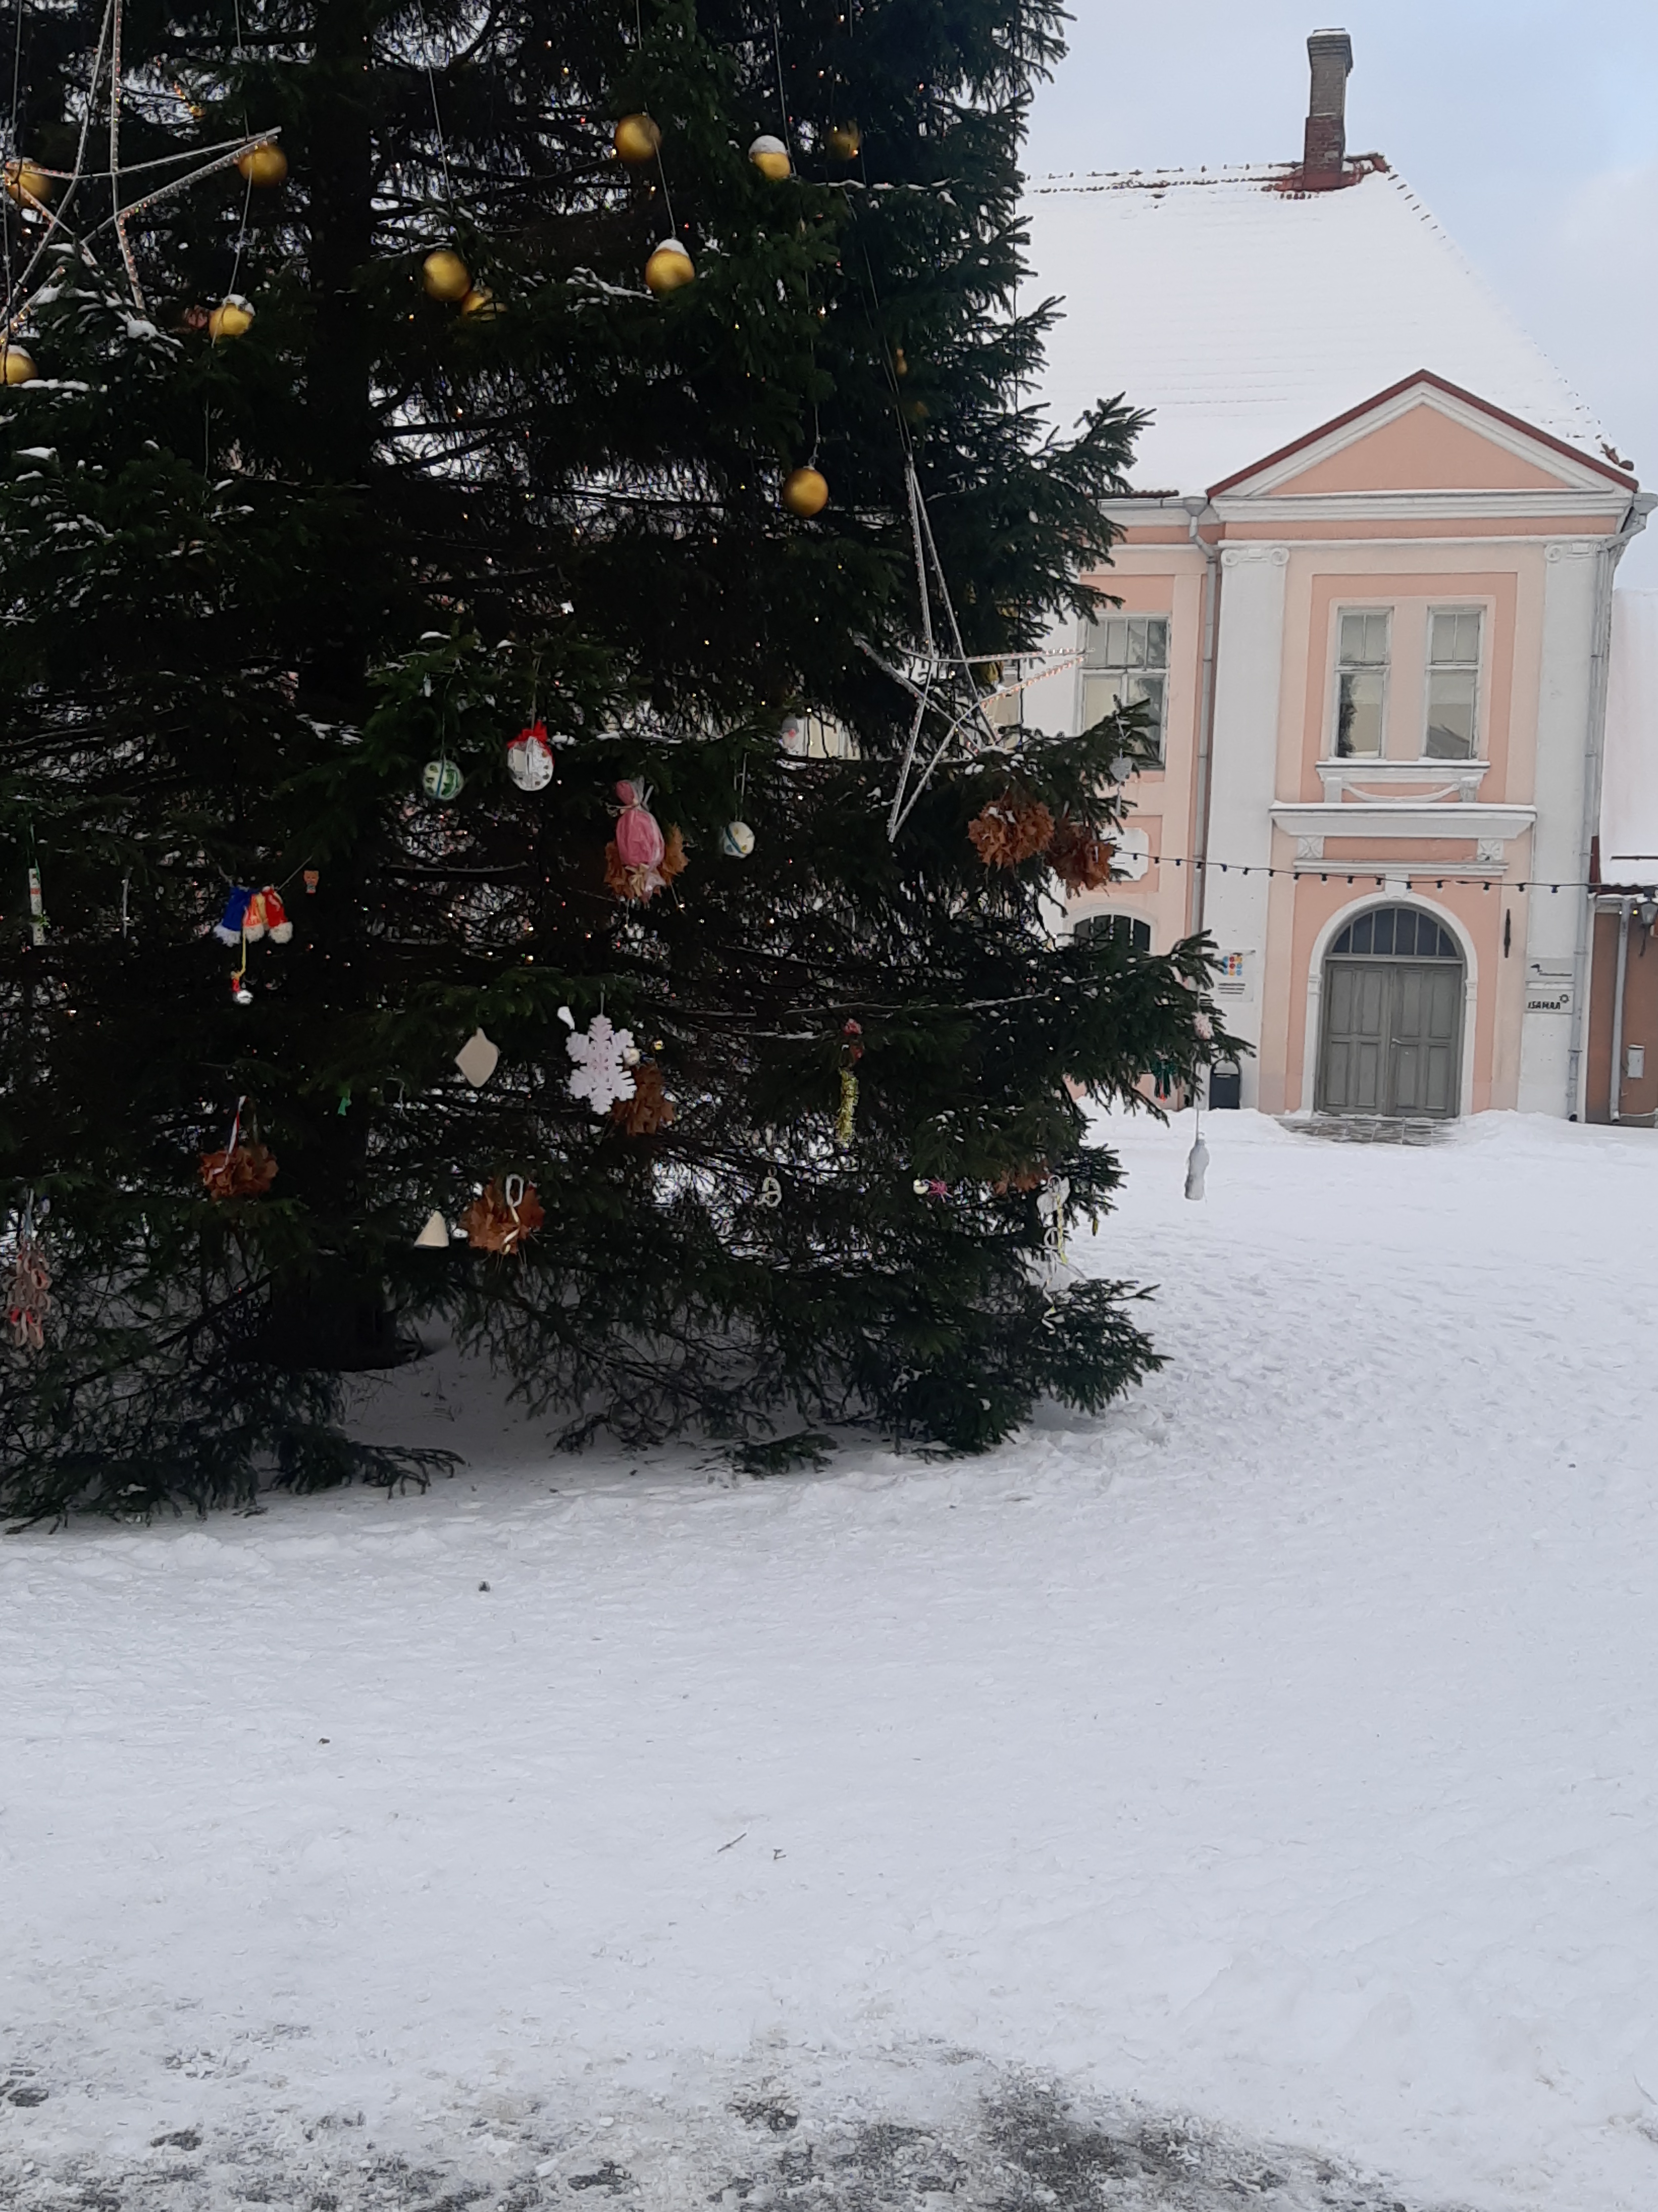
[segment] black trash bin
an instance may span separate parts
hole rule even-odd
[[[1208,1104],[1212,1110],[1238,1110],[1241,1107],[1241,1071],[1236,1063],[1218,1063],[1210,1070],[1208,1087]]]

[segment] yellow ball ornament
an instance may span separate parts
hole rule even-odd
[[[829,152],[836,160],[849,162],[856,159],[861,150],[861,134],[858,125],[854,121],[833,126],[827,134],[827,142]]]
[[[662,130],[647,113],[637,112],[623,117],[615,126],[613,143],[616,155],[628,167],[647,166],[656,155],[662,142]]]
[[[277,143],[268,141],[247,149],[237,157],[235,166],[242,177],[257,188],[273,188],[281,185],[287,176],[288,166],[286,155]]]
[[[463,316],[491,319],[501,311],[488,287],[474,286],[460,300],[460,311]]]
[[[32,357],[21,349],[14,345],[0,346],[0,371],[3,371],[3,381],[8,386],[23,385],[36,380],[37,374],[36,366]]]
[[[244,300],[233,296],[227,299],[210,314],[208,324],[210,337],[216,343],[239,337],[249,330],[254,319],[254,311]]]
[[[6,162],[4,169],[5,189],[9,198],[20,205],[27,205],[30,201],[43,202],[50,198],[53,189],[53,180],[28,161],[15,160]]]
[[[748,157],[752,165],[770,181],[783,181],[792,173],[792,166],[788,152],[782,141],[774,136],[763,134],[756,138],[750,146]]]
[[[694,282],[695,271],[689,252],[677,240],[669,239],[662,241],[650,256],[645,268],[645,283],[653,293],[661,296]]]
[[[782,503],[792,514],[803,518],[811,518],[819,514],[828,502],[829,493],[826,478],[813,466],[803,466],[794,470],[785,478],[781,489]]]
[[[458,302],[463,300],[472,288],[470,273],[462,258],[452,249],[438,249],[428,254],[422,262],[422,280],[425,291],[431,298],[447,302]]]

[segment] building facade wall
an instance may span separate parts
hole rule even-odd
[[[1072,911],[1127,911],[1149,922],[1154,950],[1167,951],[1200,917],[1227,963],[1218,995],[1230,1027],[1254,1048],[1243,1066],[1242,1101],[1271,1112],[1311,1110],[1317,1097],[1325,951],[1347,919],[1379,903],[1416,904],[1437,916],[1461,951],[1467,985],[1457,1110],[1516,1107],[1558,1115],[1580,1110],[1588,951],[1585,826],[1596,787],[1597,645],[1628,493],[1513,453],[1509,433],[1483,471],[1470,462],[1468,427],[1394,423],[1366,453],[1317,458],[1319,492],[1217,497],[1198,515],[1166,502],[1122,503],[1123,544],[1097,582],[1132,611],[1166,612],[1171,620],[1165,766],[1133,779],[1133,821],[1146,829],[1157,865]],[[1447,604],[1481,611],[1477,755],[1467,764],[1423,758],[1429,612]],[[1381,761],[1334,760],[1336,650],[1343,609],[1387,609],[1391,623],[1388,714]],[[1207,821],[1200,778],[1206,591],[1219,585]],[[1477,481],[1455,492],[1432,480],[1406,489],[1412,440],[1442,471],[1453,464]]]

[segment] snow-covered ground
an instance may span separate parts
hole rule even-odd
[[[986,1462],[929,1466],[853,1443],[826,1474],[750,1482],[697,1455],[568,1462],[497,1442],[441,1369],[422,1370],[383,1427],[471,1449],[472,1471],[422,1496],[276,1500],[263,1517],[13,1536],[0,1557],[0,2203],[25,2206],[859,2206],[1401,2205],[1642,2212],[1658,2203],[1658,1137],[1489,1116],[1430,1150],[1329,1144],[1241,1115],[1213,1117],[1206,1202],[1181,1200],[1185,1126],[1119,1125],[1133,1179],[1085,1263],[1163,1285],[1151,1316],[1169,1366],[1100,1421],[1057,1416]]]

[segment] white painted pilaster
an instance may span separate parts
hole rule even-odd
[[[1532,845],[1526,951],[1527,1010],[1522,1022],[1517,1105],[1521,1110],[1565,1116],[1574,1110],[1570,1062],[1576,1015],[1575,995],[1587,988],[1587,978],[1576,974],[1581,912],[1586,894],[1576,886],[1583,874],[1582,842],[1588,802],[1595,642],[1606,540],[1571,538],[1552,541],[1546,549],[1533,798],[1537,811]],[[1550,893],[1552,881],[1575,887]]]
[[[1288,549],[1279,544],[1224,545],[1217,661],[1203,920],[1220,951],[1243,954],[1243,994],[1221,998],[1228,1029],[1260,1045],[1267,939],[1269,878],[1284,640]],[[1242,1064],[1242,1101],[1248,1107],[1258,1103],[1258,1062],[1248,1059]]]

